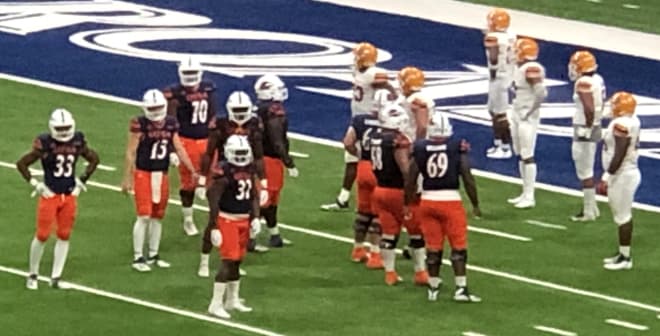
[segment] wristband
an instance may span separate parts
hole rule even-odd
[[[610,175],[608,172],[604,172],[601,178],[604,181],[608,183],[609,183]]]
[[[36,187],[39,182],[34,178],[30,178],[29,183],[31,186]]]
[[[267,179],[262,179],[260,182],[262,188],[267,189],[268,185],[268,183]]]
[[[207,181],[206,180],[206,176],[200,176],[198,180],[198,185],[203,186],[205,186]]]

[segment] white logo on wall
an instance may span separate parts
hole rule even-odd
[[[87,1],[13,2],[0,4],[0,32],[21,35],[26,35],[86,23],[106,24],[124,27],[77,32],[68,39],[76,45],[101,52],[133,57],[176,62],[184,58],[187,53],[139,47],[147,42],[186,40],[206,41],[210,44],[225,40],[265,41],[312,46],[315,50],[310,52],[239,54],[221,54],[217,53],[195,54],[207,71],[238,77],[275,73],[284,77],[322,77],[352,83],[352,77],[350,68],[353,62],[352,49],[356,42],[299,34],[263,31],[201,27],[212,22],[209,17],[122,1],[108,0]],[[434,99],[438,99],[486,94],[488,86],[487,68],[464,63],[462,71],[425,71],[427,82],[425,93]],[[441,107],[455,118],[479,124],[490,125],[485,105]],[[542,113],[542,118],[571,118],[573,111],[572,104],[545,104]],[[660,100],[648,97],[640,97],[640,115],[657,116],[660,111]],[[339,90],[330,88],[298,86],[300,90],[350,99],[352,93],[351,89]],[[569,127],[546,124],[538,129],[543,135],[570,136],[572,131]],[[660,129],[642,131],[642,142],[660,142]],[[392,60],[392,54],[385,50],[379,50],[379,63]],[[640,154],[660,159],[660,155],[657,151],[645,149]],[[563,81],[548,79],[546,85],[551,86],[566,85]],[[393,79],[395,71],[390,71]]]

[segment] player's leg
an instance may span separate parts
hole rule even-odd
[[[371,201],[370,199],[373,191],[373,186],[369,183],[367,173],[372,173],[369,171],[365,171],[365,168],[370,168],[362,162],[358,163],[357,183],[357,210],[356,217],[354,221],[354,244],[351,254],[351,260],[355,262],[362,262],[367,260],[368,254],[364,244],[370,226],[375,217],[372,212]]]
[[[137,217],[133,229],[133,245],[134,255],[132,267],[139,272],[147,272],[151,270],[147,263],[144,254],[144,245],[153,205],[151,191],[151,173],[144,171],[136,171],[134,174],[134,197]]]
[[[202,237],[201,251],[200,260],[200,264],[198,270],[198,276],[206,278],[209,277],[209,264],[210,254],[213,247],[211,239],[211,231],[216,227],[215,223],[209,220],[207,225],[204,230]]]
[[[367,233],[367,240],[370,244],[370,247],[366,264],[366,267],[370,269],[380,269],[384,268],[384,266],[382,258],[380,245],[382,233],[382,227],[379,220],[378,216],[374,214]]]
[[[357,174],[358,157],[354,156],[346,151],[344,155],[345,166],[342,187],[334,203],[325,204],[321,205],[321,209],[327,211],[340,211],[349,209],[348,202],[350,198],[350,192],[355,181]]]
[[[428,274],[425,259],[426,261],[426,254],[425,243],[422,232],[421,225],[421,220],[419,217],[419,204],[410,205],[410,210],[412,214],[412,218],[404,218],[404,225],[409,237],[409,241],[408,245],[414,265],[414,269],[415,273],[414,278],[414,283],[417,285],[428,285]]]
[[[431,301],[436,301],[442,281],[440,277],[440,270],[442,262],[442,258],[444,241],[444,235],[441,224],[444,219],[443,212],[436,206],[437,202],[422,200],[416,214],[417,214],[425,242],[426,252],[426,266],[428,273],[428,285],[427,298]]]
[[[574,140],[572,144],[572,157],[574,161],[577,176],[581,182],[583,193],[583,201],[582,210],[577,214],[570,218],[574,221],[593,221],[599,216],[599,212],[595,197],[596,193],[593,169],[595,159],[596,143],[587,141],[578,141]]]
[[[241,302],[239,292],[240,294],[240,265],[244,256],[248,238],[249,236],[249,221],[247,220],[234,222],[237,229],[238,238],[237,245],[237,253],[235,253],[235,259],[233,260],[232,271],[229,275],[227,286],[227,298],[224,306],[228,310],[236,310],[240,312],[248,312],[252,311],[252,308],[246,306]]]
[[[198,230],[194,222],[193,213],[194,190],[197,184],[192,178],[192,173],[183,165],[179,165],[180,187],[179,194],[182,205],[183,227],[185,233],[189,236],[193,236],[198,234]],[[183,138],[181,138],[182,143],[187,154],[194,168],[199,171],[201,164],[201,157],[206,148],[204,140],[198,140]]]
[[[498,81],[496,80],[489,81],[489,86],[487,102],[487,106],[489,114],[491,117],[491,125],[493,133],[493,147],[488,148],[487,155],[491,155],[498,151],[502,144],[502,139],[501,139],[496,127],[496,110],[500,109],[501,103],[498,104],[498,98],[500,97],[498,94]]]
[[[36,231],[30,246],[29,261],[29,276],[26,283],[26,288],[35,290],[38,289],[38,282],[37,278],[39,273],[39,268],[44,249],[44,246],[50,235],[52,225],[55,220],[58,200],[57,199],[59,195],[54,196],[56,197],[48,198],[40,197],[38,203],[37,208]]]
[[[77,199],[75,196],[67,195],[62,200],[56,216],[56,230],[57,240],[54,247],[54,251],[53,264],[51,278],[51,286],[54,288],[61,288],[60,281],[67,258],[69,247],[69,240],[75,221],[77,206]]]
[[[491,82],[491,87],[489,88],[488,107],[492,118],[494,139],[496,146],[491,148],[487,151],[487,157],[494,159],[507,159],[512,156],[511,145],[511,134],[509,128],[507,115],[508,105],[508,87],[503,79],[497,79]]]
[[[234,222],[218,216],[215,229],[219,230],[221,234],[222,240],[213,244],[219,245],[219,254],[222,261],[222,264],[215,278],[214,289],[212,299],[207,311],[212,315],[222,318],[231,318],[225,309],[225,305],[224,300],[229,281],[233,281],[237,278],[238,266],[235,261],[240,257],[238,240],[239,238],[238,228]]]
[[[509,118],[509,124],[512,141],[512,146],[513,152],[518,158],[518,164],[520,178],[524,180],[524,165],[520,156],[520,147],[521,141],[519,137],[518,129],[521,121],[515,117]],[[510,204],[514,204],[518,203],[522,199],[523,193],[522,193],[517,196],[509,199],[506,201]]]
[[[641,176],[638,170],[630,170],[632,171],[623,172],[611,179],[611,185],[608,189],[608,199],[613,215],[614,221],[618,226],[618,233],[619,247],[618,254],[611,258],[604,259],[604,268],[611,270],[620,270],[631,269],[633,265],[631,254],[631,245],[633,228],[632,205],[634,199],[634,195],[641,181]]]
[[[536,139],[536,123],[532,121],[521,121],[519,124],[518,130],[520,161],[522,164],[523,193],[521,199],[515,205],[516,208],[531,208],[535,206],[535,184],[537,173],[537,166],[534,159],[534,155]]]
[[[290,244],[290,242],[282,239],[277,224],[277,216],[280,194],[284,181],[284,166],[280,160],[266,157],[264,159],[265,172],[268,183],[268,187],[269,199],[267,203],[261,210],[261,214],[266,222],[270,236],[269,246],[278,248],[282,247],[286,244]]]
[[[385,281],[387,285],[394,285],[400,281],[400,277],[397,275],[395,262],[396,258],[395,251],[401,229],[403,210],[402,198],[398,192],[399,190],[377,187],[374,193],[374,203],[375,209],[381,224],[382,232],[380,247],[385,273]]]
[[[164,217],[168,202],[169,188],[169,180],[166,174],[162,174],[162,179],[153,181],[152,185],[160,187],[160,198],[158,202],[153,204],[152,211],[149,221],[148,230],[149,239],[148,242],[148,252],[147,265],[155,265],[161,268],[168,268],[172,266],[167,262],[162,259],[159,253],[159,249],[162,235],[162,223],[161,221]],[[154,177],[154,173],[152,173],[152,180]]]
[[[467,241],[467,226],[466,213],[460,200],[453,202],[446,202],[445,210],[447,214],[448,219],[445,223],[445,230],[452,250],[450,258],[454,272],[456,289],[454,295],[454,300],[460,302],[479,302],[482,300],[478,296],[471,294],[468,288],[467,281],[466,267],[468,258]]]

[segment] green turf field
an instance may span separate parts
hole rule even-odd
[[[469,2],[504,7],[564,18],[626,28],[636,30],[653,33],[660,33],[660,27],[657,23],[657,18],[660,14],[660,2],[656,0],[466,0]]]
[[[442,269],[445,285],[440,302],[427,303],[425,289],[411,285],[412,262],[399,259],[399,272],[407,281],[394,288],[384,286],[382,271],[371,271],[349,261],[352,214],[331,214],[318,211],[318,205],[334,197],[342,172],[341,150],[309,142],[293,141],[292,150],[309,154],[311,159],[297,159],[301,177],[287,180],[279,220],[289,226],[282,233],[296,245],[261,255],[248,255],[244,268],[250,273],[243,280],[242,295],[256,311],[248,314],[235,313],[232,321],[284,335],[459,335],[467,330],[486,335],[537,335],[536,324],[588,335],[636,335],[640,332],[608,325],[603,320],[613,318],[641,324],[652,329],[646,335],[660,332],[660,295],[660,252],[657,248],[657,214],[637,211],[634,245],[635,270],[613,274],[602,269],[601,259],[616,251],[615,228],[606,205],[601,203],[602,219],[590,224],[571,224],[567,217],[578,207],[579,199],[539,190],[535,210],[514,212],[503,200],[519,191],[518,186],[482,178],[478,180],[484,219],[469,221],[474,227],[495,230],[525,237],[530,241],[519,241],[478,232],[470,233],[470,287],[485,300],[480,304],[457,304],[450,301],[453,283],[449,266]],[[181,228],[179,207],[171,205],[164,223],[162,254],[174,267],[141,275],[129,268],[132,256],[131,234],[134,215],[132,199],[115,191],[121,180],[121,171],[97,171],[92,180],[103,185],[94,187],[80,197],[78,219],[64,276],[74,283],[199,314],[187,317],[77,290],[61,292],[50,289],[44,282],[36,293],[25,290],[23,277],[0,271],[0,325],[5,335],[65,334],[70,335],[111,334],[134,335],[154,334],[163,335],[250,335],[255,334],[195,318],[203,315],[210,299],[212,280],[197,278],[199,237],[185,237]],[[46,130],[48,116],[53,106],[63,106],[75,114],[78,129],[84,131],[91,146],[99,151],[103,165],[121,168],[129,118],[141,112],[135,107],[0,80],[2,122],[0,126],[0,168],[2,216],[0,220],[0,266],[25,271],[29,244],[33,234],[35,201],[29,197],[31,189],[10,166],[29,148],[35,135]],[[528,219],[566,226],[566,230],[555,230],[525,224]],[[49,275],[52,251],[50,242],[42,262],[42,274]],[[196,212],[198,226],[206,221],[204,212]]]

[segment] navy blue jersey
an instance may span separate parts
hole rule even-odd
[[[377,180],[378,186],[390,188],[403,188],[404,184],[403,176],[395,157],[395,151],[400,148],[410,148],[411,144],[407,136],[399,132],[379,129],[372,133],[370,143],[372,169]]]
[[[253,177],[255,174],[255,169],[252,164],[245,167],[241,167],[233,165],[226,161],[222,161],[218,163],[222,176],[226,181],[224,191],[219,201],[219,211],[231,214],[250,214],[252,207],[252,188],[257,187],[253,185]]]
[[[216,144],[216,149],[221,156],[224,151],[224,145],[227,139],[232,135],[243,135],[247,137],[252,149],[253,155],[255,159],[260,159],[263,157],[262,142],[263,125],[260,118],[256,115],[254,115],[249,119],[244,124],[240,125],[230,120],[226,117],[219,118],[210,124],[209,128],[211,132],[217,132],[218,140]]]
[[[460,164],[461,156],[466,150],[464,141],[449,137],[448,141],[440,142],[424,139],[418,140],[414,143],[413,156],[416,163],[423,178],[423,190],[427,191],[436,190],[457,190],[460,186],[459,178],[460,172]]]
[[[354,116],[351,122],[351,126],[355,130],[357,138],[360,144],[360,160],[371,160],[370,145],[370,136],[373,131],[379,127],[379,123],[377,117],[367,114],[363,114]]]
[[[270,139],[269,135],[272,131],[269,126],[269,120],[272,118],[284,118],[283,123],[283,130],[282,134],[278,134],[274,136],[281,137],[288,153],[289,143],[287,136],[288,128],[288,122],[283,104],[281,102],[267,101],[257,101],[257,113],[263,122],[264,127],[263,146],[264,155],[273,158],[281,158],[279,153],[275,150],[275,146]]]
[[[168,102],[176,104],[176,118],[180,126],[179,134],[183,137],[194,139],[203,139],[208,137],[208,124],[215,118],[216,112],[216,107],[215,86],[212,82],[202,81],[197,89],[192,91],[179,84],[170,87],[164,90],[164,94]]]
[[[49,134],[40,134],[34,141],[33,148],[41,153],[41,162],[44,173],[45,184],[55,193],[60,194],[70,194],[75,186],[75,169],[78,158],[87,148],[86,142],[83,133],[79,132],[75,132],[73,138],[67,142],[61,142],[56,140]]]
[[[178,130],[178,123],[174,117],[168,116],[162,121],[158,122],[153,122],[143,116],[132,119],[130,129],[131,132],[140,134],[140,140],[137,148],[136,159],[136,168],[140,170],[149,171],[168,171],[170,163],[169,156],[174,151],[173,138]]]

